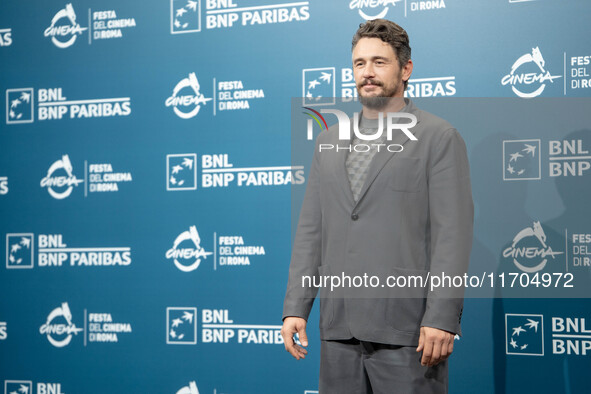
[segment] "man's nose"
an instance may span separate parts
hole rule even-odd
[[[374,78],[375,76],[375,72],[374,68],[372,64],[368,62],[365,66],[363,70],[363,77],[367,79]]]

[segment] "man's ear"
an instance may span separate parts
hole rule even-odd
[[[403,81],[407,81],[409,80],[412,73],[413,67],[413,63],[411,59],[409,59],[409,60],[403,68],[402,71],[402,79]]]

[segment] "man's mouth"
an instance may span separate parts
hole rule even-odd
[[[362,94],[368,95],[381,94],[382,89],[380,85],[372,84],[367,84],[363,86],[361,90]]]
[[[360,87],[372,89],[373,88],[380,87],[382,86],[381,82],[375,81],[364,81]]]

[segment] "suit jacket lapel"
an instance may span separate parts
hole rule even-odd
[[[355,203],[351,188],[348,174],[346,166],[347,150],[343,149],[336,153],[337,161],[337,183],[341,185],[342,191],[350,205],[354,205]],[[343,140],[342,142],[337,138],[334,145],[339,145],[340,142],[344,146],[352,143],[352,140]],[[353,126],[353,118],[351,118],[350,123],[351,131]]]

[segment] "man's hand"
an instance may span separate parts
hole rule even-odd
[[[292,356],[298,360],[301,358],[303,359],[307,353],[307,350],[295,343],[294,338],[294,334],[298,334],[300,342],[304,347],[309,346],[305,329],[307,323],[305,319],[298,317],[285,317],[281,331],[284,342],[285,348]]]
[[[422,326],[420,330],[419,344],[416,351],[419,352],[424,351],[421,360],[421,365],[426,366],[432,366],[436,365],[440,362],[445,360],[450,356],[453,351],[453,348],[455,335],[447,331],[435,328]]]

